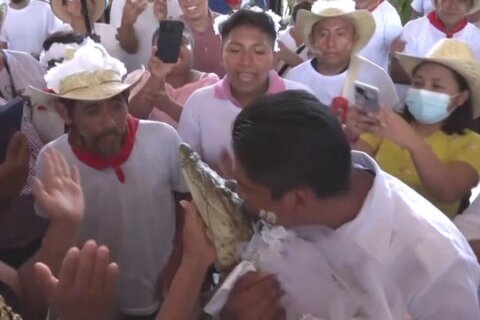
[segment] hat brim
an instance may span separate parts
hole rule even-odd
[[[51,103],[60,98],[81,101],[99,101],[109,99],[129,89],[138,83],[144,74],[145,69],[144,68],[136,70],[127,75],[123,82],[117,82],[115,81],[102,83],[93,87],[86,87],[72,90],[62,95],[40,89],[30,86],[30,94],[35,100],[44,102],[46,104]]]
[[[50,4],[53,12],[59,19],[66,23],[71,23],[71,19],[68,10],[67,5],[63,4],[61,0],[51,0]],[[103,0],[94,0],[94,10],[91,18],[93,19],[92,24],[99,20],[102,16],[106,8],[105,1]]]
[[[473,112],[473,119],[480,117],[480,83],[478,79],[480,75],[480,62],[478,61],[467,62],[459,60],[421,57],[418,57],[401,53],[397,53],[397,57],[401,65],[410,78],[412,78],[414,70],[422,63],[427,62],[437,63],[455,71],[464,78],[468,85],[472,102]]]
[[[297,20],[299,23],[300,30],[305,40],[305,44],[314,52],[313,44],[311,42],[311,36],[314,25],[323,19],[341,17],[346,18],[351,21],[354,26],[358,38],[352,50],[352,54],[358,53],[361,50],[366,46],[374,34],[376,26],[374,18],[368,10],[356,10],[349,13],[327,14],[329,15],[316,14],[308,10],[302,9],[298,11]]]

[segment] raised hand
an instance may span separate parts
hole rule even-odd
[[[49,217],[54,222],[72,222],[77,224],[83,219],[84,205],[84,197],[80,182],[80,176],[77,166],[70,167],[63,156],[58,152],[53,149],[48,149],[45,153],[43,165],[44,180],[43,183],[35,176],[33,190],[34,194],[41,207],[45,210]]]
[[[108,248],[104,246],[98,247],[95,242],[90,240],[86,242],[81,250],[75,247],[70,249],[66,255],[62,263],[58,279],[53,275],[49,267],[42,263],[37,263],[35,266],[36,278],[47,300],[49,306],[58,319],[67,320],[99,320],[108,319],[108,314],[112,306],[115,284],[118,274],[118,266],[114,263],[110,263],[110,257]]]
[[[16,132],[12,137],[9,142],[4,162],[0,164],[0,205],[4,202],[9,202],[19,195],[27,180],[29,171],[29,156],[30,158],[28,143],[24,135],[20,132]]]
[[[126,0],[125,4],[123,9],[122,24],[128,25],[132,25],[136,22],[139,15],[146,9],[148,2],[147,0]]]

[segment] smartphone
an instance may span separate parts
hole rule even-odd
[[[24,101],[22,97],[16,97],[3,106],[0,107],[0,163],[3,163],[5,159],[8,147],[9,142],[15,132],[21,130],[21,126],[22,122]]]
[[[373,86],[357,81],[356,80],[354,85],[355,93],[355,104],[361,107],[363,111],[368,112],[377,112],[380,110],[379,101],[379,89]]]
[[[180,53],[180,49],[182,42],[184,26],[184,22],[177,20],[162,20],[159,24],[159,35],[157,41],[157,52],[156,54],[159,59],[166,63],[177,63]]]

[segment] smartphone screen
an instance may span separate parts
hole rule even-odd
[[[157,57],[161,60],[166,63],[176,63],[178,60],[183,36],[184,22],[177,20],[161,20],[159,28],[159,34],[157,42]]]
[[[21,126],[23,115],[23,109],[24,101],[22,97],[17,97],[10,101],[5,105],[0,107],[0,163],[4,162],[9,142],[11,138],[15,132],[21,130]]]
[[[361,107],[363,111],[368,112],[378,112],[380,108],[379,103],[378,95],[379,89],[375,87],[361,82],[356,81],[354,86],[355,90],[355,104],[360,107]]]

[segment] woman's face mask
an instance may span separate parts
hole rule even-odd
[[[406,102],[409,111],[418,122],[425,124],[433,124],[438,123],[444,120],[452,113],[454,109],[450,110],[449,109],[452,97],[447,94],[430,91],[423,89],[410,88],[407,93]]]

